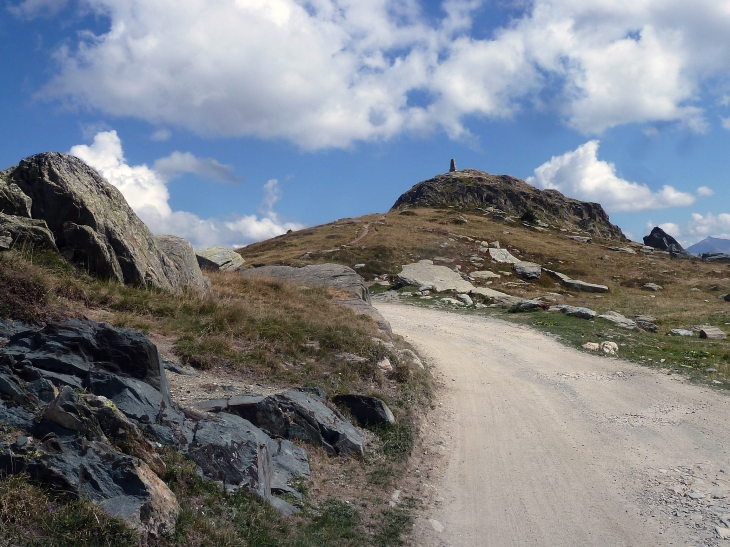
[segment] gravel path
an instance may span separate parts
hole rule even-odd
[[[414,542],[418,547],[598,546],[728,545],[730,541],[719,538],[730,531],[730,397],[725,393],[690,384],[676,375],[639,366],[622,360],[577,352],[534,330],[495,319],[409,306],[376,302],[377,309],[391,322],[394,332],[402,335],[424,355],[443,385],[416,461],[427,505],[416,523]]]

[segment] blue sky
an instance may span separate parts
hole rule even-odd
[[[190,239],[195,246],[237,246],[307,225],[387,210],[399,195],[416,183],[445,171],[452,156],[459,166],[518,176],[541,188],[557,188],[570,197],[602,203],[612,218],[632,239],[639,239],[658,223],[687,245],[709,236],[730,237],[730,1],[614,0],[183,0],[7,0],[0,8],[0,44],[4,64],[0,76],[0,169],[34,153],[51,150],[78,154],[120,189],[137,213],[157,233],[173,233]]]

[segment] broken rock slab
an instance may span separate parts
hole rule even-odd
[[[491,259],[499,263],[505,263],[514,264],[522,261],[515,257],[505,249],[495,248],[490,247],[488,250],[489,255]]]
[[[720,329],[716,327],[710,326],[702,326],[700,330],[700,338],[707,339],[724,339],[728,336]]]
[[[673,335],[682,336],[694,336],[694,334],[692,330],[678,328],[676,329],[672,329],[668,332]]]
[[[513,268],[517,276],[523,279],[540,279],[542,269],[540,265],[531,262],[525,261],[520,261],[513,264]]]
[[[453,291],[459,293],[468,293],[475,287],[469,282],[464,280],[460,274],[447,267],[435,265],[429,260],[422,260],[417,263],[403,265],[402,269],[398,276],[399,281],[406,285],[414,285],[420,287],[427,286],[436,292]]]
[[[487,280],[494,279],[498,279],[502,277],[500,275],[490,271],[485,270],[483,271],[475,271],[468,274],[471,278],[476,280],[480,279]]]
[[[594,319],[597,315],[595,311],[588,308],[582,307],[578,307],[560,304],[550,308],[550,311],[560,311],[566,315],[591,320],[589,319]]]
[[[553,278],[558,280],[564,286],[570,289],[585,292],[594,292],[599,293],[608,292],[609,290],[608,286],[589,283],[579,280],[573,279],[566,275],[559,272],[543,268],[543,271]]]
[[[654,333],[658,332],[658,326],[653,322],[657,320],[654,317],[645,315],[637,315],[634,319],[637,325],[640,329],[645,331]]]
[[[223,247],[210,247],[201,249],[196,252],[196,258],[200,268],[204,270],[236,271],[242,268],[245,262],[242,256],[234,251]]]
[[[637,325],[635,321],[631,319],[626,317],[619,313],[614,311],[608,311],[603,314],[597,316],[598,318],[607,320],[613,322],[617,327],[632,330],[637,328]]]
[[[645,283],[641,288],[653,291],[658,291],[663,289],[663,287],[657,284],[653,283]]]

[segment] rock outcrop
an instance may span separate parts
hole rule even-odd
[[[510,215],[519,217],[528,211],[533,211],[537,216],[546,219],[551,223],[577,227],[594,235],[606,238],[624,240],[625,237],[618,226],[612,224],[600,204],[583,202],[565,196],[555,190],[539,190],[522,180],[506,175],[491,175],[482,171],[471,169],[465,169],[440,175],[417,184],[398,198],[392,209],[398,209],[404,207],[434,207],[457,206],[468,208],[481,208],[492,207]]]
[[[643,237],[643,241],[645,245],[660,250],[669,252],[671,257],[680,258],[689,258],[691,255],[686,251],[682,247],[674,238],[659,227],[654,227],[649,235]]]
[[[155,241],[158,247],[170,261],[163,261],[166,276],[174,287],[184,287],[195,293],[206,295],[211,294],[212,287],[209,279],[203,275],[194,250],[190,242],[180,237],[168,235],[155,236]]]
[[[361,395],[351,394],[344,394],[333,397],[332,401],[339,406],[347,409],[354,418],[362,425],[391,425],[395,423],[395,418],[392,412],[385,402],[379,398]]]
[[[226,271],[236,271],[242,268],[245,262],[241,255],[230,249],[222,247],[212,247],[201,249],[197,251],[196,255],[199,266],[203,269]]]
[[[590,283],[580,280],[573,279],[566,275],[559,272],[543,268],[543,271],[553,278],[559,281],[566,288],[578,291],[602,293],[609,291],[609,287],[604,285]]]
[[[402,269],[398,276],[399,281],[405,285],[411,285],[421,287],[438,292],[451,291],[459,293],[468,293],[474,288],[472,284],[461,277],[460,274],[445,266],[434,265],[431,260],[422,260],[417,263],[403,265]]]
[[[195,460],[203,477],[221,482],[229,492],[242,488],[255,492],[286,513],[296,512],[296,508],[271,494],[297,492],[289,485],[296,476],[310,477],[306,452],[286,439],[274,439],[246,419],[222,412],[215,417],[177,408],[170,399],[164,368],[155,346],[139,333],[85,320],[49,323],[42,328],[0,320],[0,336],[7,341],[0,349],[0,473],[26,473],[46,485],[95,501],[104,511],[121,518],[145,536],[155,537],[173,530],[179,510],[175,496],[160,478],[166,468],[153,443],[171,446]]]
[[[0,250],[6,250],[12,248],[22,248],[26,245],[30,245],[35,248],[41,248],[57,250],[53,235],[44,221],[18,216],[7,215],[0,212]]]
[[[185,287],[198,292],[205,284],[201,273],[198,277],[189,268],[184,275],[179,264],[160,249],[148,228],[131,209],[119,190],[107,182],[92,168],[76,157],[58,153],[42,153],[23,159],[19,164],[0,173],[0,192],[3,196],[3,205],[15,203],[15,211],[25,218],[29,205],[30,217],[36,221],[44,221],[53,236],[56,245],[64,257],[83,266],[94,275],[123,282],[179,292]],[[24,201],[18,194],[18,190],[29,199]]]
[[[350,267],[336,264],[320,264],[318,265],[310,265],[298,268],[289,266],[266,266],[244,270],[240,273],[245,277],[256,278],[271,278],[294,284],[308,286],[330,286],[350,291],[362,300],[369,303],[370,297],[368,289],[363,278]]]

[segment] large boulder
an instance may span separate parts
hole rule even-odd
[[[352,394],[342,394],[334,397],[332,401],[339,406],[346,408],[361,425],[391,425],[395,423],[395,417],[390,409],[384,401],[376,397]]]
[[[236,271],[242,268],[245,262],[242,256],[234,251],[223,247],[211,247],[198,250],[196,254],[197,261],[201,269],[228,271]]]
[[[299,285],[310,286],[331,286],[349,291],[366,302],[370,303],[370,295],[363,278],[352,269],[346,266],[335,264],[320,264],[316,265],[308,265],[300,268],[287,266],[266,266],[244,270],[241,275],[251,278],[271,278]]]
[[[28,157],[15,166],[3,171],[0,176],[9,186],[15,184],[32,202],[30,212],[33,219],[45,221],[54,237],[57,246],[65,257],[82,265],[95,275],[123,282],[181,292],[183,288],[177,278],[169,279],[170,272],[177,272],[178,268],[157,245],[150,231],[129,206],[119,190],[107,182],[92,168],[74,156],[49,152]]]
[[[7,178],[0,172],[0,212],[8,215],[29,218],[31,217],[31,208],[32,200],[26,195],[22,191],[17,185],[7,180]]]
[[[654,227],[649,235],[643,237],[644,244],[646,245],[660,250],[669,252],[671,256],[681,258],[689,258],[690,256],[676,240],[675,238],[668,234],[661,227]]]
[[[453,291],[459,293],[468,293],[475,288],[470,282],[464,280],[459,273],[445,266],[434,265],[431,260],[422,260],[417,263],[403,265],[402,269],[398,276],[399,281],[406,285],[412,285],[420,287],[426,287],[430,290],[437,292]]]
[[[702,260],[707,262],[730,263],[730,257],[727,253],[721,252],[706,252],[701,255]]]
[[[523,279],[539,279],[541,275],[541,266],[537,264],[531,262],[525,261],[520,261],[513,264],[513,268],[517,276]]]
[[[154,237],[158,247],[169,259],[171,263],[163,262],[166,275],[174,287],[183,287],[192,292],[205,295],[212,293],[211,281],[203,275],[194,250],[190,242],[180,237],[169,235],[163,235]]]

